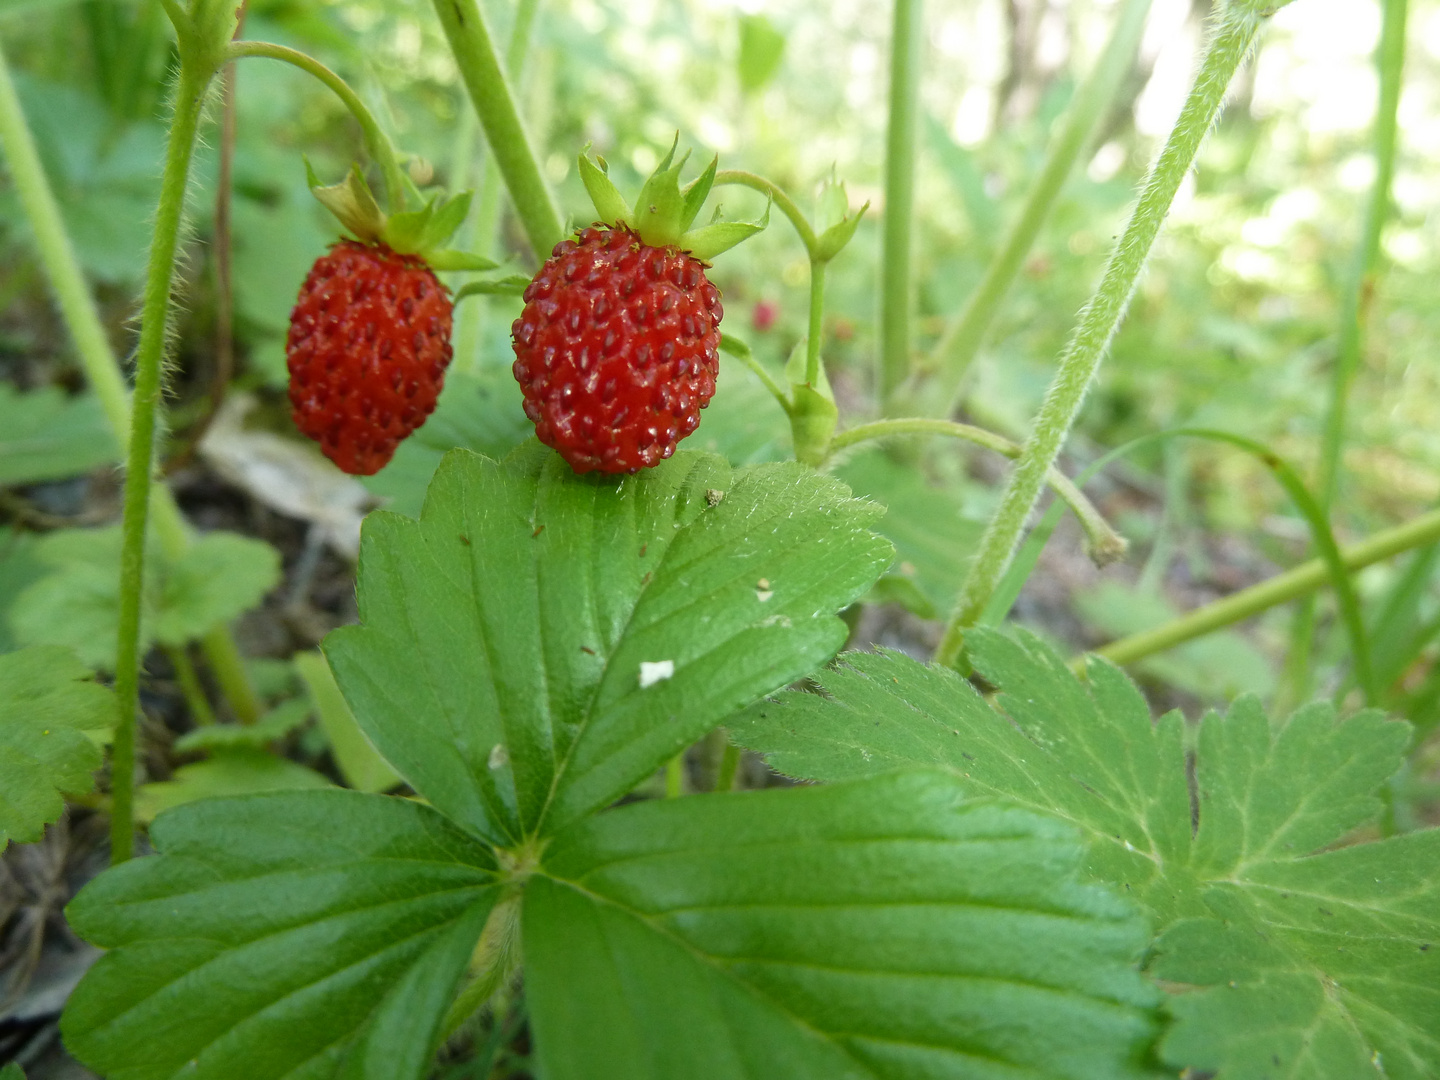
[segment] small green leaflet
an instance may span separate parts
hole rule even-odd
[[[866,591],[892,558],[891,545],[868,530],[880,509],[852,499],[844,486],[795,463],[761,466],[735,474],[721,458],[684,452],[634,476],[575,475],[558,456],[531,441],[499,464],[466,451],[451,452],[435,475],[420,522],[384,512],[366,518],[358,585],[362,626],[342,628],[325,640],[325,653],[361,728],[384,758],[436,808],[495,842],[509,844],[540,825],[551,832],[614,800],[739,708],[813,670],[843,644],[846,628],[834,614]]]
[[[164,815],[150,830],[158,856],[132,861],[95,879],[66,909],[71,925],[87,939],[111,950],[91,969],[73,995],[61,1022],[67,1048],[110,1080],[280,1080],[319,1080],[396,1080],[421,1076],[439,1042],[439,1024],[498,892],[492,852],[429,809],[413,802],[334,789],[201,801]]]
[[[71,647],[87,665],[108,670],[113,668],[117,634],[120,528],[70,529],[51,533],[33,547],[34,555],[54,569],[17,596],[8,614],[13,633],[22,644],[51,644]],[[154,549],[147,560],[146,588],[142,640],[179,646],[255,606],[279,579],[279,555],[269,544],[235,534],[214,531],[194,541],[178,561],[168,562]]]
[[[527,993],[543,1074],[557,1080],[738,1080],[853,1080],[948,1077],[1120,1078],[1150,1075],[1139,1063],[1153,1033],[1150,1007],[1157,995],[1133,970],[1147,931],[1130,906],[1107,891],[1073,880],[1080,852],[1073,830],[1048,818],[986,800],[966,802],[954,777],[913,771],[845,785],[647,802],[603,814],[557,837],[526,893],[524,921]]]
[[[7,384],[0,383],[0,487],[76,476],[119,460],[119,450],[99,402],[92,393],[71,397],[56,387],[46,387],[23,394]]]
[[[24,1070],[17,1064],[12,1062],[0,1070],[0,1080],[26,1080]]]
[[[1428,830],[1384,841],[1326,850],[1379,814],[1378,788],[1402,765],[1409,728],[1369,711],[1339,722],[1328,705],[1309,706],[1283,722],[1270,721],[1253,698],[1241,698],[1225,716],[1211,714],[1201,723],[1195,754],[1198,827],[1194,829],[1185,771],[1184,721],[1173,713],[1153,724],[1143,698],[1118,669],[1092,659],[1083,683],[1038,638],[975,630],[966,637],[976,672],[1001,691],[994,710],[960,676],[892,654],[852,654],[818,679],[826,695],[788,693],[731,723],[733,734],[790,775],[841,780],[915,764],[947,768],[972,792],[997,795],[1074,822],[1089,834],[1088,876],[1121,886],[1149,908],[1158,932],[1150,971],[1177,990],[1168,1003],[1176,1022],[1161,1047],[1169,1065],[1215,1071],[1219,1080],[1397,1078],[1420,1080],[1440,1074],[1440,831]]]
[[[57,820],[65,807],[61,792],[89,792],[93,787],[93,772],[103,763],[99,740],[114,725],[116,708],[110,691],[87,681],[91,674],[66,648],[36,647],[0,656],[0,851],[11,841],[32,842],[40,839],[44,825]]]
[[[325,776],[297,762],[261,749],[234,747],[217,751],[209,759],[182,766],[176,770],[172,779],[144,784],[136,791],[135,812],[137,820],[148,823],[165,810],[204,799],[275,791],[326,788],[333,786]]]

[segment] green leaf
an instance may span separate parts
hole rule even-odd
[[[294,662],[319,713],[322,727],[330,744],[335,762],[348,785],[360,791],[381,792],[397,786],[400,778],[361,732],[333,677],[328,663],[320,653],[308,652],[295,655]]]
[[[119,604],[118,591],[121,540],[119,527],[100,529],[73,529],[54,532],[35,545],[35,554],[53,570],[18,595],[8,615],[16,639],[25,644],[50,644],[71,647],[87,665],[108,670],[114,666]],[[214,532],[195,540],[177,562],[167,562],[156,547],[148,554],[141,641],[180,645],[254,607],[279,580],[279,555],[269,544],[235,534]]]
[[[0,1080],[26,1080],[24,1071],[19,1064],[13,1062],[0,1069]],[[4,8],[0,6],[0,14],[6,12]]]
[[[419,1080],[436,1048],[442,1016],[498,892],[491,852],[423,805],[398,799],[330,789],[198,802],[160,817],[150,832],[158,857],[133,860],[96,878],[66,909],[73,929],[108,952],[80,982],[61,1021],[66,1047],[89,1067],[115,1080],[168,1080],[184,1076],[217,1080],[318,1080],[343,1075],[371,1080]]]
[[[1194,757],[1195,803],[1187,783],[1183,719],[1172,713],[1153,724],[1144,700],[1119,670],[1092,658],[1083,684],[1039,639],[976,630],[966,636],[975,671],[1001,690],[994,709],[960,676],[894,655],[853,655],[819,679],[826,695],[788,694],[726,724],[734,739],[770,754],[773,765],[793,775],[821,779],[856,777],[914,763],[949,768],[971,789],[1059,815],[1086,830],[1090,839],[1087,872],[1123,887],[1148,907],[1159,933],[1151,971],[1186,990],[1170,1002],[1177,1023],[1162,1047],[1169,1065],[1217,1071],[1220,1080],[1285,1077],[1345,1080],[1362,1076],[1422,1079],[1440,1068],[1440,881],[1440,832],[1432,830],[1371,844],[1326,850],[1379,814],[1378,788],[1401,768],[1409,727],[1368,711],[1338,722],[1329,704],[1309,706],[1282,723],[1268,719],[1253,698],[1241,698],[1224,717],[1211,714],[1201,723]]]
[[[596,211],[599,221],[614,226],[629,224],[632,216],[630,208],[605,171],[590,160],[587,152],[579,155],[579,173]]]
[[[224,723],[200,727],[182,736],[174,742],[174,749],[180,753],[230,751],[239,749],[264,750],[272,743],[287,736],[307,720],[313,708],[310,701],[300,697],[279,705],[253,724]]]
[[[92,393],[70,396],[53,386],[22,394],[7,383],[0,383],[0,486],[18,485],[75,476],[118,461],[119,449],[99,403]]]
[[[762,88],[771,81],[780,68],[786,41],[785,37],[764,14],[740,14],[739,19],[740,45],[738,63],[738,71],[741,88],[746,93],[752,93]]]
[[[1073,831],[1047,818],[985,801],[965,801],[961,784],[941,774],[911,772],[850,785],[647,802],[603,814],[557,837],[527,888],[523,929],[527,994],[542,1072],[555,1080],[724,1080],[768,1076],[797,1080],[945,1077],[1121,1078],[1148,1075],[1139,1061],[1152,1036],[1155,993],[1132,968],[1147,931],[1132,907],[1108,892],[1073,880],[1080,854]]]
[[[670,757],[757,697],[809,672],[844,642],[845,625],[833,615],[865,591],[892,557],[889,545],[866,530],[874,509],[851,500],[844,486],[796,464],[761,466],[735,476],[722,459],[680,451],[671,461],[628,477],[574,474],[559,457],[531,442],[499,464],[460,450],[448,455],[433,481],[420,522],[381,512],[366,518],[359,571],[360,627],[340,628],[325,641],[325,652],[362,729],[403,778],[441,811],[496,842],[540,828],[551,832],[622,795]]]
[[[87,793],[94,787],[93,772],[102,765],[102,752],[92,733],[108,732],[116,720],[112,692],[89,681],[91,674],[68,650],[55,647],[36,647],[0,656],[0,851],[12,840],[30,843],[39,839],[45,825],[58,819],[64,808],[61,792]]]
[[[171,780],[147,783],[140,786],[136,793],[135,815],[138,821],[149,822],[164,811],[202,800],[266,792],[326,788],[333,786],[326,777],[298,763],[258,749],[239,747],[218,752],[212,759],[179,767]]]

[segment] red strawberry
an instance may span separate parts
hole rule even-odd
[[[525,411],[542,442],[558,451],[576,472],[631,473],[672,456],[678,442],[692,433],[715,390],[722,311],[719,291],[705,278],[706,261],[764,226],[723,222],[687,232],[714,181],[716,163],[682,192],[677,179],[684,160],[672,167],[673,147],[630,210],[601,169],[582,154],[579,169],[602,220],[558,245],[524,292],[525,308],[512,327],[515,355],[513,372],[523,391]]]
[[[452,305],[447,290],[422,258],[395,253],[385,245],[342,241],[314,263],[292,312],[286,350],[294,422],[303,433],[320,442],[323,453],[348,474],[372,475],[388,463],[400,442],[424,422],[435,406],[451,356]]]
[[[512,369],[523,390],[525,409],[541,441],[560,452],[575,471],[633,472],[672,456],[678,441],[693,433],[714,391],[718,372],[719,325],[723,312],[719,292],[705,277],[703,263],[673,247],[646,246],[635,232],[623,226],[585,229],[576,240],[562,241],[525,291],[526,306],[512,328],[516,358]]]

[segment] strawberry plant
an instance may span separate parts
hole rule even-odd
[[[94,398],[28,395],[67,435],[0,468],[0,478],[33,484],[124,456],[120,529],[68,527],[24,544],[0,662],[0,844],[31,844],[72,805],[107,814],[111,862],[64,909],[71,932],[103,952],[69,995],[59,1027],[70,1055],[114,1080],[463,1077],[659,1078],[1414,1078],[1440,1074],[1440,839],[1414,782],[1439,693],[1427,644],[1440,622],[1422,603],[1440,543],[1439,511],[1342,547],[1334,520],[1346,420],[1393,181],[1406,0],[1384,0],[1372,198],[1341,331],[1316,480],[1255,436],[1195,423],[1144,433],[1070,478],[1060,454],[1121,326],[1174,201],[1274,9],[1251,0],[1218,4],[1194,80],[1020,440],[958,418],[976,364],[1082,151],[1098,132],[1139,43],[1148,2],[1118,4],[1109,42],[1072,98],[1020,210],[962,306],[917,356],[915,225],[924,13],[918,0],[894,0],[883,211],[854,203],[837,174],[819,184],[814,215],[774,179],[712,162],[683,188],[676,141],[627,203],[605,158],[570,147],[591,206],[566,223],[514,93],[537,4],[521,0],[503,61],[478,0],[434,0],[434,18],[489,149],[482,205],[436,186],[427,160],[400,152],[364,97],[309,53],[247,36],[237,0],[160,0],[177,42],[173,106],[130,388],[120,373],[4,60],[0,57],[0,146]],[[198,536],[156,467],[183,221],[206,101],[229,64],[255,58],[284,62],[332,92],[359,128],[385,207],[356,163],[336,187],[307,184],[342,226],[301,284],[285,346],[294,423],[339,467],[396,500],[364,518],[355,573],[356,616],[277,670],[243,660],[231,624],[275,586],[280,558],[266,542],[217,531]],[[1129,545],[1082,488],[1114,458],[1185,437],[1256,460],[1294,506],[1314,559],[1073,661],[1007,619],[1065,511],[1097,566],[1123,559]],[[1271,703],[1243,694],[1194,720],[1152,707],[1122,668],[1296,599],[1289,665]],[[724,320],[721,253],[773,241],[772,211],[799,242],[809,299],[782,374],[744,336],[773,333],[782,310],[762,291],[744,332]],[[827,316],[828,288],[878,215],[880,313],[869,397],[830,359],[854,326]],[[192,724],[174,750],[209,756],[141,787],[151,648],[167,658]],[[921,461],[937,437],[1013,460],[982,521],[961,522],[956,491],[929,485]],[[754,95],[775,75],[786,41],[762,15],[741,20],[741,90]],[[929,662],[874,645],[864,620],[883,608],[933,620]],[[505,363],[476,368],[487,297],[512,305]],[[739,188],[767,201],[758,223],[701,217],[719,192]],[[1303,704],[1318,625],[1337,674],[1332,699]],[[1413,561],[1377,603],[1357,572],[1413,550]],[[506,267],[492,244],[502,183],[518,227]],[[753,440],[735,419],[764,409],[787,429]],[[145,96],[106,66],[107,95],[131,109]],[[312,711],[322,771],[295,759]],[[1336,596],[1333,628],[1311,601],[1324,588]]]

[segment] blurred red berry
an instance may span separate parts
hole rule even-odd
[[[768,331],[776,324],[780,311],[779,306],[771,300],[761,300],[755,304],[752,313],[752,324],[757,331],[762,332]]]

